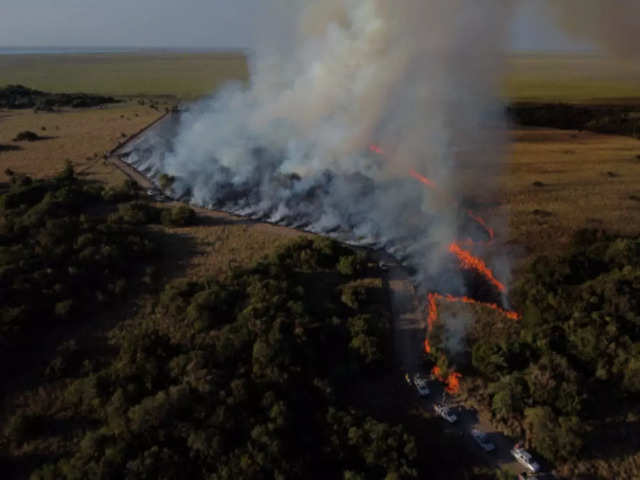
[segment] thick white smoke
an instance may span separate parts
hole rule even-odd
[[[196,105],[182,116],[179,131],[168,150],[130,158],[137,166],[152,174],[165,173],[175,176],[174,194],[188,197],[193,203],[326,233],[350,242],[384,247],[414,267],[421,283],[463,293],[460,275],[432,277],[441,271],[448,244],[459,235],[460,211],[448,199],[461,200],[475,182],[469,182],[469,172],[481,173],[483,188],[491,189],[492,170],[500,164],[502,143],[501,104],[496,100],[501,74],[507,22],[511,7],[510,1],[444,0],[336,0],[310,1],[273,1],[279,15],[288,14],[282,21],[265,22],[274,28],[252,60],[251,85],[231,87]],[[438,184],[438,192],[430,191],[408,174],[411,168]],[[372,143],[384,148],[384,157],[368,151]]]

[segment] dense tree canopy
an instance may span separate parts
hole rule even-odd
[[[389,325],[380,284],[365,276],[374,266],[365,256],[328,239],[305,239],[287,245],[249,269],[234,271],[228,278],[169,282],[147,310],[118,325],[111,335],[111,345],[90,353],[71,341],[60,346],[45,372],[50,383],[44,397],[32,391],[3,425],[0,445],[8,473],[18,465],[32,471],[32,479],[187,478],[227,479],[248,478],[415,478],[416,443],[402,427],[385,424],[350,406],[345,393],[356,375],[369,375],[382,365]],[[3,303],[3,340],[14,342],[20,333],[24,343],[35,329],[45,329],[53,321],[79,320],[101,303],[122,293],[140,261],[153,253],[151,232],[143,225],[173,217],[180,224],[193,221],[193,214],[184,208],[160,211],[128,190],[110,191],[79,181],[70,169],[51,181],[34,181],[18,176],[2,199],[3,216],[1,281],[9,293]]]
[[[640,239],[614,236],[598,231],[582,231],[577,233],[567,253],[558,258],[543,257],[536,260],[520,281],[514,296],[524,312],[522,320],[512,328],[481,333],[472,348],[472,365],[486,379],[491,409],[495,418],[507,425],[517,423],[521,426],[511,433],[524,434],[531,446],[548,459],[556,461],[574,460],[608,448],[600,430],[605,430],[608,416],[619,417],[637,406],[640,381]]]

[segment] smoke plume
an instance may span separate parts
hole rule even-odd
[[[548,0],[545,4],[547,9],[554,15],[560,27],[564,29],[569,33],[592,42],[598,47],[605,49],[608,53],[625,57],[631,56],[636,57],[640,56],[640,3],[636,0],[616,0],[612,1],[600,0]]]
[[[492,191],[492,171],[500,166],[502,154],[501,104],[496,100],[502,69],[507,20],[512,6],[510,1],[444,0],[366,0],[282,1],[270,2],[277,14],[264,23],[271,28],[261,32],[263,40],[251,62],[251,85],[235,85],[198,104],[182,115],[178,132],[168,145],[135,151],[128,160],[152,176],[164,173],[177,177],[172,190],[176,196],[189,199],[192,203],[326,234],[351,243],[384,248],[414,268],[418,284],[465,294],[461,274],[442,272],[450,257],[446,247],[460,234],[460,211],[449,199],[462,200],[481,181],[483,190]],[[438,191],[430,190],[409,175],[412,170],[436,183]],[[370,152],[369,145],[378,144],[377,153]]]

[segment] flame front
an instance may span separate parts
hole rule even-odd
[[[458,258],[461,268],[475,271],[483,276],[501,292],[506,291],[506,287],[499,281],[495,277],[491,269],[487,267],[487,266],[483,260],[474,256],[468,251],[461,248],[457,243],[453,242],[449,247],[449,251],[455,255]]]
[[[429,339],[435,324],[438,319],[438,311],[437,300],[442,299],[448,302],[458,302],[479,305],[490,308],[503,314],[509,319],[516,320],[521,317],[517,312],[504,310],[496,304],[477,301],[468,297],[457,297],[430,292],[427,296],[428,300],[427,335],[424,341],[424,349],[427,354],[432,353],[432,347]],[[506,286],[496,279],[492,271],[483,260],[475,256],[470,252],[461,248],[460,243],[452,242],[449,247],[449,251],[457,257],[461,268],[474,271],[481,275],[485,278],[501,292],[506,291]],[[460,389],[460,380],[462,376],[459,372],[451,371],[445,379],[440,368],[437,364],[432,370],[433,376],[445,384],[445,391],[450,394],[457,394]],[[466,214],[486,231],[489,244],[495,239],[495,232],[482,217],[467,208]],[[437,185],[430,179],[410,168],[409,175],[431,189],[439,191]],[[386,157],[384,149],[376,144],[371,144],[368,150],[380,156]],[[463,243],[470,246],[474,246],[474,241],[470,238]],[[453,199],[446,197],[450,203],[457,203]]]
[[[420,174],[411,168],[409,172],[412,177],[416,179],[425,185],[430,188],[435,189],[437,188],[436,184],[428,178]]]

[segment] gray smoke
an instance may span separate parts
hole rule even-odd
[[[232,86],[193,107],[181,117],[178,133],[170,144],[154,151],[131,155],[130,161],[152,176],[164,173],[175,176],[174,194],[200,205],[323,233],[351,243],[384,248],[415,268],[418,283],[454,293],[465,293],[460,273],[442,274],[449,259],[446,246],[460,234],[461,210],[450,204],[449,198],[460,199],[478,187],[492,191],[493,171],[501,165],[503,138],[501,107],[496,95],[502,71],[503,49],[512,2],[501,0],[404,0],[400,3],[389,0],[280,0],[269,3],[277,13],[264,22],[271,28],[262,32],[263,41],[252,60],[250,86]],[[437,182],[438,192],[431,191],[408,175],[411,168]],[[370,152],[368,146],[375,143],[385,149],[384,157]]]
[[[637,58],[640,54],[640,2],[636,0],[558,0],[554,1],[548,0],[544,5],[555,18],[560,26],[569,33],[581,38],[594,42],[597,47],[603,48],[606,52],[619,56]]]

